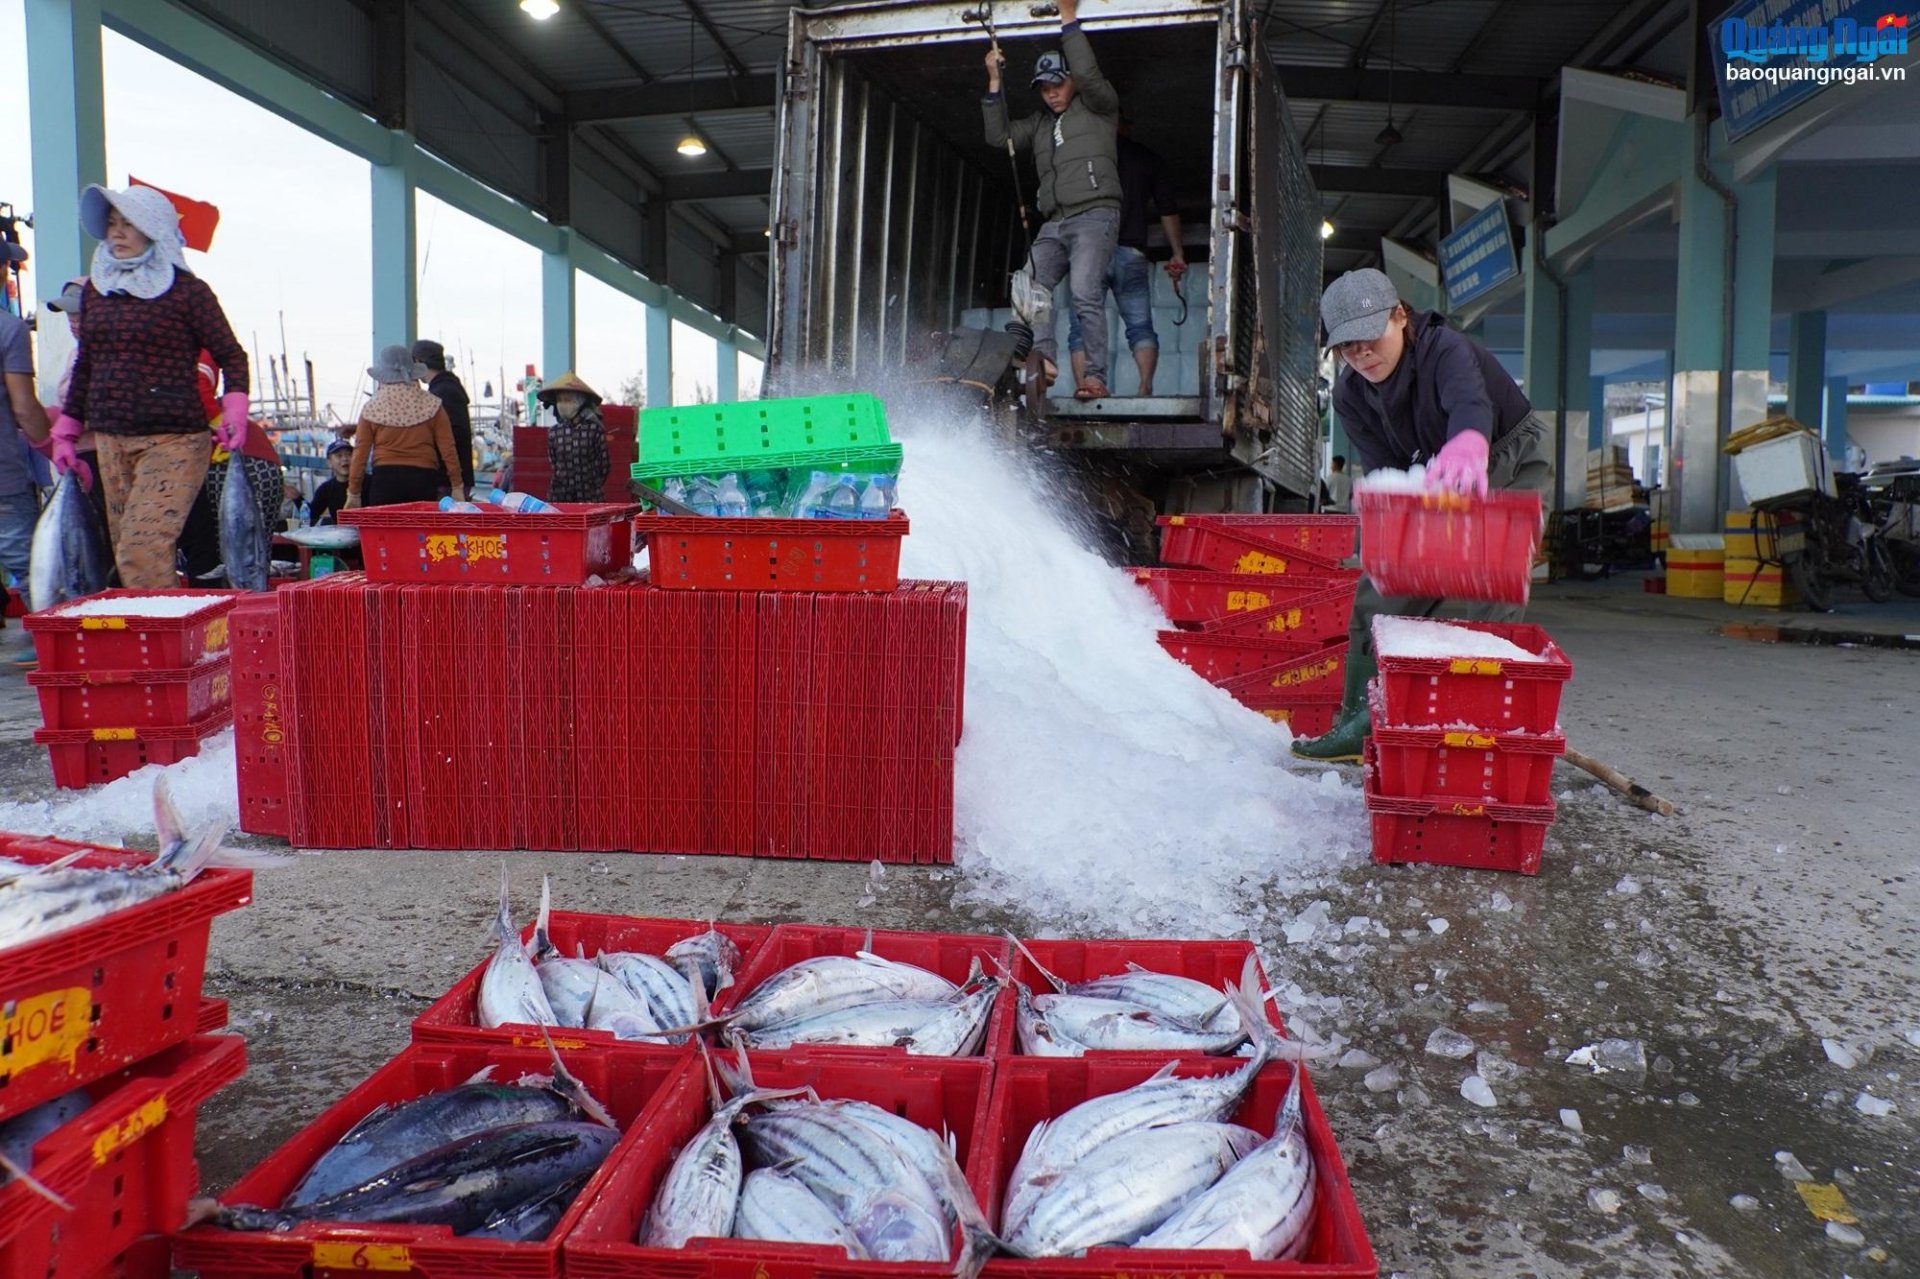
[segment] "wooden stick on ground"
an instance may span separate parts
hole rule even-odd
[[[1642,809],[1667,817],[1674,816],[1675,808],[1671,802],[1653,793],[1613,768],[1569,747],[1564,754],[1566,762],[1594,776]]]

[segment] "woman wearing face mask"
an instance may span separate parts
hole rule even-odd
[[[542,387],[538,398],[553,408],[558,419],[548,433],[548,448],[552,477],[548,500],[554,502],[602,502],[611,461],[599,408],[601,397],[570,371]]]
[[[130,589],[156,590],[176,587],[176,543],[204,481],[209,463],[208,422],[197,387],[199,352],[211,352],[226,385],[213,437],[231,452],[242,449],[248,433],[249,362],[212,290],[185,267],[178,214],[166,196],[151,188],[110,189],[90,185],[81,197],[81,222],[87,233],[99,240],[80,311],[79,346],[64,410],[53,428],[53,461],[61,473],[74,472],[90,487],[94,479],[77,446],[88,430],[94,436],[120,584]]]
[[[443,479],[457,502],[467,500],[448,416],[440,399],[421,387],[430,370],[413,359],[410,347],[396,344],[383,347],[378,362],[367,370],[378,388],[363,410],[354,434],[345,508],[437,500]],[[373,463],[371,474],[367,472],[369,454]]]
[[[1383,272],[1365,269],[1346,273],[1326,289],[1321,306],[1328,346],[1345,366],[1334,392],[1334,410],[1364,471],[1402,470],[1423,462],[1429,488],[1484,495],[1491,489],[1530,491],[1547,497],[1555,476],[1545,426],[1517,384],[1486,348],[1450,328],[1439,312],[1413,314]],[[1523,607],[1485,602],[1383,597],[1363,579],[1352,619],[1343,704],[1333,729],[1322,737],[1294,742],[1295,755],[1324,762],[1359,762],[1370,725],[1366,687],[1378,669],[1371,636],[1371,618],[1381,615],[1500,621],[1519,620]]]

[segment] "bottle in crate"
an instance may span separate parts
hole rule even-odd
[[[853,474],[842,473],[828,495],[825,514],[827,518],[849,520],[860,518],[860,501],[857,485]]]
[[[720,477],[716,488],[715,501],[717,514],[722,517],[743,518],[751,514],[751,503],[737,473],[729,472]]]

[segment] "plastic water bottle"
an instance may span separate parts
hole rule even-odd
[[[889,516],[893,505],[891,477],[877,474],[869,477],[865,489],[861,494],[858,509],[859,518],[867,520],[886,520]]]
[[[683,506],[688,504],[689,495],[686,481],[679,477],[668,477],[661,486],[660,491],[667,499]]]
[[[716,487],[716,502],[717,514],[722,517],[739,518],[749,516],[751,509],[749,498],[736,473],[729,472],[721,476]]]
[[[826,472],[814,471],[799,496],[793,503],[793,515],[802,518],[831,518],[827,507],[827,497],[832,485],[832,476]]]
[[[450,513],[482,513],[482,508],[477,504],[466,501],[457,502],[449,496],[445,496],[439,499],[438,507],[440,511]]]
[[[718,487],[710,476],[701,475],[688,479],[686,503],[697,515],[711,517],[719,514],[719,500]]]
[[[827,518],[850,520],[860,518],[859,505],[859,494],[854,477],[850,474],[843,473],[828,496],[827,503]]]
[[[544,512],[554,509],[548,503],[523,492],[505,492],[495,488],[489,495],[492,502],[510,512],[520,514]]]

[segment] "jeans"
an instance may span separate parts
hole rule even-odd
[[[1117,208],[1092,208],[1065,218],[1047,221],[1032,245],[1031,258],[1035,283],[1050,291],[1065,278],[1069,283],[1073,308],[1080,322],[1085,341],[1087,381],[1106,383],[1109,350],[1105,303],[1107,274],[1117,242],[1120,214]],[[1036,335],[1034,348],[1044,359],[1057,364],[1057,341],[1053,330]]]
[[[29,575],[31,546],[40,508],[36,491],[30,487],[14,493],[0,495],[0,573],[13,576],[23,583],[27,581]]]
[[[1152,312],[1152,265],[1142,251],[1131,246],[1117,245],[1110,260],[1105,283],[1112,292],[1124,325],[1130,351],[1159,348]],[[1078,311],[1070,313],[1068,348],[1071,353],[1085,350]]]

